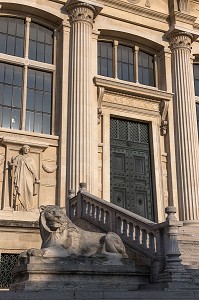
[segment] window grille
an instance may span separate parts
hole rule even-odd
[[[16,266],[19,259],[19,254],[2,253],[0,257],[0,289],[7,289],[14,281],[12,272],[14,267]]]

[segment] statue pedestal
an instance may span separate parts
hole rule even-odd
[[[88,258],[86,257],[72,256],[64,258],[58,258],[36,257],[32,256],[28,258],[22,258],[19,266],[16,267],[14,271],[15,281],[11,286],[10,290],[15,291],[21,290],[32,291],[55,290],[87,289],[92,290],[117,289],[123,289],[138,290],[140,286],[148,283],[149,279],[149,269],[144,267],[136,268],[132,262],[127,259],[122,259],[112,253],[110,256],[97,256]]]

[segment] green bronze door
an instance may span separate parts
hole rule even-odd
[[[154,220],[153,206],[152,191],[150,157],[149,132],[149,124],[114,118],[111,118],[110,135],[110,182],[111,202],[119,206],[144,217],[151,220]]]

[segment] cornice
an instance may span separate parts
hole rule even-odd
[[[105,5],[110,7],[118,9],[134,14],[158,21],[162,22],[167,23],[167,21],[168,15],[163,13],[158,12],[146,7],[142,7],[129,2],[129,3],[118,0],[101,0],[100,2]]]
[[[94,81],[95,85],[99,87],[103,87],[106,91],[111,91],[119,93],[128,94],[134,96],[140,97],[156,101],[160,101],[164,100],[167,101],[171,101],[173,95],[174,94],[163,91],[158,90],[157,88],[146,86],[140,84],[129,82],[119,81],[121,80],[110,78],[105,78],[101,76],[96,76],[95,78],[94,76]]]
[[[197,17],[195,17],[186,13],[180,12],[179,11],[172,13],[169,17],[169,23],[172,24],[176,24],[177,21],[192,25],[194,25],[195,20],[196,22]]]

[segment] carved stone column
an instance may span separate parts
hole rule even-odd
[[[68,117],[68,126],[67,151],[68,155],[67,160],[67,180],[68,184],[67,189],[73,189],[77,192],[78,191],[80,182],[86,182],[88,186],[88,191],[92,192],[90,189],[92,185],[93,172],[95,172],[93,165],[95,164],[92,157],[92,121],[93,119],[92,114],[97,112],[92,112],[92,103],[91,90],[92,86],[91,59],[92,31],[94,18],[96,14],[96,10],[95,7],[86,3],[79,2],[68,6],[67,11],[69,15],[69,20],[71,25],[70,38],[70,55],[69,78],[69,94]]]
[[[196,113],[195,98],[193,77],[193,73],[190,56],[191,51],[192,35],[185,32],[179,32],[170,35],[169,37],[172,54],[172,75],[174,99],[173,101],[174,115],[174,129],[175,139],[176,159],[177,177],[179,212],[180,220],[199,220],[199,178],[198,155],[198,141],[197,126]]]

